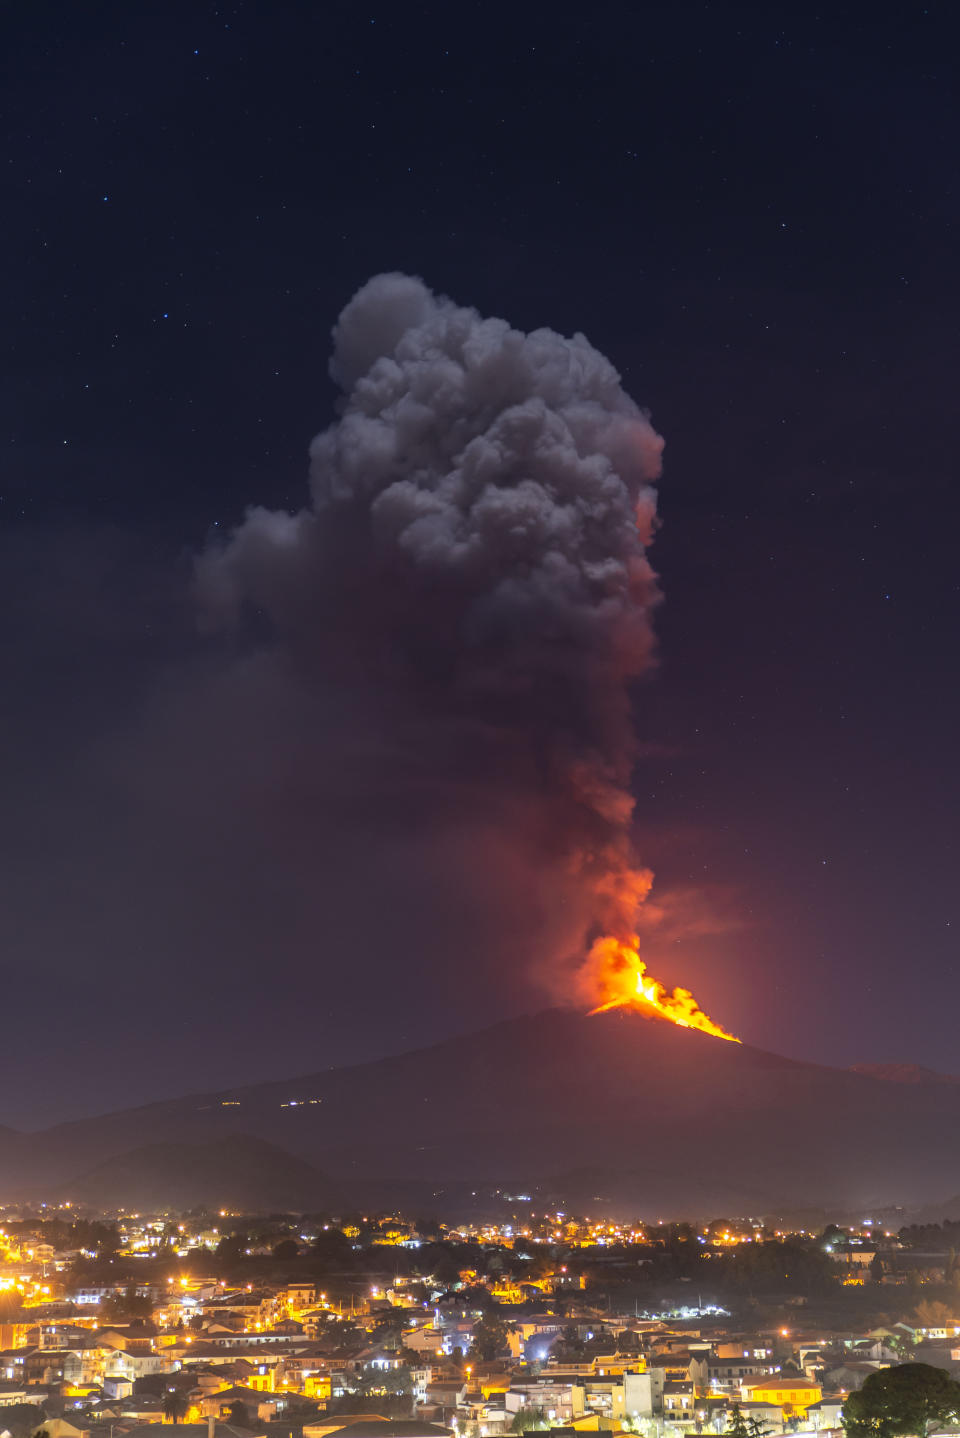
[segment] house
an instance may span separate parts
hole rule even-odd
[[[825,1373],[825,1380],[831,1388],[847,1392],[859,1390],[871,1373],[879,1371],[882,1366],[880,1363],[863,1361],[845,1363],[835,1367],[828,1368]]]
[[[911,1356],[913,1360],[947,1370],[955,1379],[960,1368],[958,1361],[960,1353],[954,1341],[922,1341],[916,1345]]]
[[[570,1423],[573,1415],[573,1383],[566,1379],[542,1374],[539,1379],[513,1383],[503,1396],[502,1403],[509,1424],[521,1410],[532,1408],[541,1409],[551,1423]]]
[[[242,1429],[226,1423],[210,1421],[202,1423],[179,1423],[176,1427],[178,1438],[267,1438],[264,1426],[260,1425],[251,1429]],[[105,1424],[93,1425],[82,1433],[81,1438],[110,1438],[111,1432],[114,1438],[156,1438],[156,1429],[154,1424],[133,1423],[128,1425]],[[74,1438],[71,1434],[59,1435],[51,1434],[51,1438]]]
[[[466,1392],[466,1382],[462,1379],[432,1379],[426,1389],[426,1401],[430,1404],[436,1405],[446,1411],[453,1411],[465,1400]]]
[[[284,1398],[279,1395],[266,1395],[253,1388],[234,1385],[201,1398],[198,1403],[199,1413],[206,1418],[212,1417],[229,1421],[232,1407],[239,1404],[245,1408],[250,1416],[263,1422],[268,1422],[277,1417],[284,1404]]]
[[[452,1438],[452,1430],[441,1425],[416,1419],[410,1420],[379,1419],[375,1421],[355,1421],[337,1430],[326,1430],[335,1433],[336,1438]],[[306,1438],[308,1428],[304,1427],[304,1433]]]
[[[64,1418],[53,1418],[44,1421],[42,1427],[50,1438],[89,1438],[89,1428],[80,1426]]]
[[[28,1384],[55,1384],[64,1382],[66,1355],[65,1350],[54,1350],[34,1349],[27,1352],[24,1364],[24,1376]]]
[[[692,1351],[688,1348],[673,1350],[657,1354],[649,1359],[647,1365],[651,1369],[662,1369],[666,1381],[690,1382],[699,1387],[706,1387],[709,1382],[709,1373],[710,1359],[707,1351]]]
[[[163,1409],[163,1400],[159,1396],[153,1397],[142,1397],[133,1396],[119,1402],[120,1416],[125,1420],[141,1424],[157,1424],[165,1421],[166,1416]]]
[[[0,1323],[0,1350],[5,1351],[20,1349],[29,1345],[32,1333],[35,1338],[38,1333],[38,1326],[34,1323],[23,1321],[14,1321],[12,1322]]]
[[[662,1411],[665,1419],[677,1423],[693,1421],[697,1404],[696,1385],[689,1379],[668,1379],[664,1383],[661,1404]]]
[[[594,1416],[598,1418],[603,1426],[619,1426],[627,1419],[627,1412],[625,1388],[622,1376],[588,1378],[572,1385],[572,1416],[574,1424],[583,1418]]]
[[[707,1361],[707,1375],[706,1384],[711,1390],[732,1394],[739,1394],[740,1386],[745,1379],[767,1375],[776,1370],[777,1366],[770,1357],[759,1359],[751,1355],[725,1356],[710,1356]]]
[[[109,1376],[104,1378],[102,1389],[104,1396],[109,1399],[126,1399],[132,1396],[133,1388],[133,1380],[127,1377],[119,1376]]]
[[[285,1302],[288,1309],[292,1312],[298,1313],[316,1306],[319,1296],[315,1284],[295,1282],[287,1285],[285,1292]]]
[[[348,1427],[360,1424],[372,1425],[388,1422],[382,1416],[374,1414],[355,1413],[357,1414],[342,1414],[319,1419],[314,1422],[302,1425],[303,1438],[328,1438]],[[380,1428],[371,1429],[371,1438],[374,1431],[379,1438]]]
[[[25,1381],[27,1349],[22,1348],[11,1350],[0,1350],[0,1379],[19,1382]]]
[[[0,1384],[0,1406],[4,1407],[12,1405],[30,1402],[31,1395],[27,1383],[15,1380],[2,1380]]]
[[[421,1327],[405,1331],[402,1335],[403,1346],[421,1355],[439,1356],[442,1351],[443,1334],[431,1325],[425,1325]]]
[[[744,1336],[739,1342],[719,1342],[714,1346],[713,1353],[718,1361],[726,1359],[753,1359],[762,1364],[774,1359],[774,1350],[766,1341],[757,1336]]]
[[[821,1401],[823,1394],[820,1385],[810,1379],[779,1373],[756,1379],[744,1381],[741,1385],[741,1395],[746,1404],[767,1403],[781,1409],[784,1419],[796,1415],[805,1416],[809,1404]]]
[[[778,1405],[764,1401],[746,1401],[739,1405],[742,1416],[749,1422],[753,1419],[759,1426],[760,1430],[769,1433],[774,1433],[778,1428],[783,1431],[783,1411]]]
[[[842,1410],[843,1400],[840,1395],[833,1394],[826,1396],[817,1402],[810,1404],[807,1410],[807,1424],[817,1431],[835,1430],[840,1428],[840,1417]]]

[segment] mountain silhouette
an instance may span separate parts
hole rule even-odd
[[[321,1208],[331,1201],[452,1203],[475,1193],[537,1192],[577,1206],[606,1206],[645,1217],[774,1211],[784,1207],[928,1203],[960,1190],[960,1153],[950,1140],[960,1116],[960,1085],[906,1083],[787,1058],[617,1009],[591,1017],[556,1008],[398,1055],[285,1080],[184,1097],[63,1124],[32,1134],[0,1129],[0,1199],[72,1197],[71,1184],[107,1203],[111,1182],[118,1187],[112,1202],[147,1206],[153,1182],[157,1208],[175,1180],[179,1204],[206,1202],[211,1172],[225,1156],[214,1147],[200,1172],[195,1149],[242,1136],[273,1147],[247,1152],[262,1207]],[[250,1203],[241,1150],[233,1150],[230,1183],[214,1184],[226,1204]],[[173,1145],[158,1169],[154,1145]]]

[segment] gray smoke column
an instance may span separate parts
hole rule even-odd
[[[342,390],[338,419],[311,443],[310,504],[294,515],[254,507],[227,541],[202,555],[197,580],[208,624],[245,626],[302,684],[346,694],[375,730],[391,736],[405,813],[414,828],[455,809],[467,827],[479,811],[522,812],[526,836],[567,885],[575,924],[629,933],[649,876],[633,867],[629,838],[633,802],[628,785],[636,755],[628,687],[651,666],[657,585],[645,552],[653,534],[662,440],[623,388],[614,366],[579,333],[568,339],[545,328],[526,334],[433,294],[418,278],[386,273],[369,280],[345,307],[334,329],[330,373]],[[368,776],[356,772],[358,790],[370,794]]]

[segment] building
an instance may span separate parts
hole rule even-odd
[[[763,1403],[779,1408],[784,1419],[796,1416],[804,1418],[811,1404],[819,1402],[824,1397],[819,1383],[803,1377],[775,1373],[762,1378],[746,1380],[741,1384],[741,1395],[745,1404],[753,1405]]]

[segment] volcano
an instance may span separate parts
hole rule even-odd
[[[97,1197],[107,1204],[105,1175],[114,1175],[113,1205],[145,1202],[137,1155],[164,1144],[165,1162],[183,1165],[175,1188],[183,1203],[191,1199],[190,1151],[243,1136],[258,1171],[255,1184],[239,1171],[237,1146],[220,1198],[239,1207],[282,1207],[292,1193],[288,1157],[296,1167],[298,1206],[310,1208],[309,1173],[317,1173],[316,1208],[335,1202],[429,1204],[436,1212],[467,1192],[535,1192],[587,1210],[600,1206],[645,1217],[769,1212],[808,1205],[854,1208],[865,1204],[929,1202],[960,1190],[960,1155],[951,1139],[960,1118],[960,1086],[903,1084],[861,1073],[796,1061],[617,1008],[591,1016],[553,1009],[406,1053],[284,1080],[180,1098],[60,1125],[35,1134],[0,1129],[0,1199],[51,1199],[90,1189],[81,1176],[98,1171]],[[207,1174],[196,1196],[201,1203],[210,1187]]]

